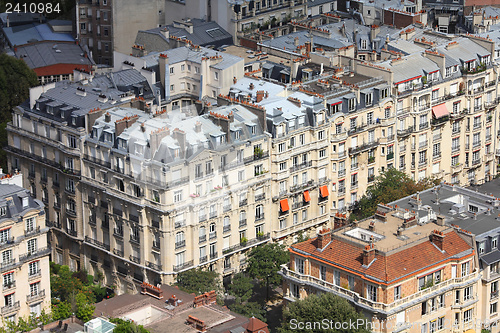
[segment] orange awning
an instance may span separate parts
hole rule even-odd
[[[305,190],[307,191],[304,191],[303,196],[304,194],[304,201],[306,202],[310,202],[311,200],[310,194],[309,191]]]
[[[325,198],[326,197],[330,194],[329,193],[327,186],[328,185],[324,185],[320,187],[320,191],[321,197]]]
[[[289,210],[289,206],[288,201],[287,199],[282,199],[280,202],[281,211],[284,212]]]
[[[444,103],[433,107],[432,110],[433,114],[436,119],[450,115],[447,109],[445,104]]]

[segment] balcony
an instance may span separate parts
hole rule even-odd
[[[242,199],[244,200],[240,200],[239,205],[239,207],[246,206],[248,203],[248,199]]]
[[[461,132],[461,127],[459,126],[453,126],[452,129],[452,134],[457,134]]]
[[[209,234],[209,240],[213,240],[213,239],[217,238],[217,232],[215,231],[211,232]]]
[[[106,244],[103,243],[97,240],[93,239],[88,236],[85,236],[85,242],[89,243],[99,248],[103,249],[107,251],[110,251],[110,245]]]
[[[136,257],[131,255],[129,257],[130,261],[134,262],[135,263],[140,264],[141,260],[140,261],[140,257]]]
[[[452,153],[457,152],[460,150],[460,145],[454,145],[456,146],[452,146]]]
[[[193,260],[191,260],[189,261],[181,264],[175,265],[173,267],[173,271],[178,272],[182,270],[186,269],[193,266],[194,263]]]
[[[186,241],[184,240],[182,240],[175,243],[175,249],[177,250],[185,247],[186,245]]]
[[[351,163],[351,166],[350,167],[351,171],[354,171],[358,169],[359,168],[359,164],[357,163]]]
[[[488,142],[492,140],[492,135],[491,134],[487,134],[485,137],[485,141]]]
[[[386,159],[389,160],[393,159],[394,157],[394,152],[391,152],[387,154]]]
[[[293,172],[301,170],[305,168],[311,167],[312,165],[312,161],[307,161],[296,165],[294,165],[290,168],[290,172]]]
[[[418,166],[419,164],[419,168],[422,167],[426,166],[427,165],[427,161],[426,159],[424,160],[420,160]]]
[[[214,253],[210,253],[210,260],[216,259],[218,256],[218,252],[212,252]]]
[[[156,271],[160,271],[161,273],[162,269],[162,265],[153,263],[153,262],[146,261],[146,266]]]
[[[227,212],[231,211],[231,205],[226,205],[224,206],[223,207],[223,211],[224,213]]]
[[[176,229],[186,226],[186,220],[181,220],[183,221],[178,221],[174,222],[174,225],[175,229]]]
[[[422,149],[428,147],[428,140],[426,140],[422,142],[419,142],[419,149]]]
[[[201,235],[203,236],[199,236],[199,243],[201,243],[205,242],[207,238],[206,235]]]
[[[223,227],[223,233],[227,233],[228,232],[231,230],[231,225],[226,225],[224,226]]]
[[[351,190],[354,190],[358,188],[358,182],[356,181],[357,182],[352,182],[351,185]]]
[[[437,152],[433,154],[433,160],[440,159],[441,157],[441,152]]]
[[[481,159],[477,159],[472,161],[472,166],[475,166],[480,164],[481,163]]]
[[[204,263],[208,261],[208,257],[206,255],[201,257],[200,256],[199,262],[200,264]]]
[[[246,218],[244,219],[240,219],[239,222],[239,226],[240,228],[246,226],[247,224],[247,220]]]
[[[349,155],[354,155],[378,146],[379,142],[378,138],[377,140],[371,141],[373,142],[364,143],[355,147],[353,147],[349,148]]]
[[[3,286],[3,291],[7,291],[15,289],[16,285],[16,282],[14,281],[10,281],[12,282],[4,283]]]
[[[346,169],[342,169],[338,171],[338,177],[340,178],[345,176],[346,174]]]
[[[124,255],[124,251],[123,250],[119,250],[115,248],[114,250],[113,248],[113,253],[118,256],[121,257],[125,256]]]
[[[445,124],[449,119],[449,117],[448,116],[444,116],[436,119],[433,118],[431,121],[431,125],[434,127],[441,126]]]
[[[28,229],[29,230],[24,230],[24,234],[26,238],[27,237],[40,233],[40,226],[37,226],[39,227]]]
[[[265,199],[265,193],[261,193],[263,194],[256,195],[255,198],[255,202],[257,202]]]
[[[204,215],[199,215],[199,222],[203,222],[207,220],[207,218],[206,214],[202,214]]]
[[[262,213],[255,216],[255,222],[259,221],[264,219],[264,213]]]
[[[77,231],[75,229],[71,229],[71,228],[67,230],[67,234],[74,237],[77,237]]]
[[[415,126],[411,126],[406,129],[399,130],[397,131],[397,135],[400,137],[404,137],[409,135],[415,131]]]
[[[32,273],[30,272],[28,276],[28,280],[31,281],[32,279],[36,279],[41,277],[41,269],[36,270],[38,271]]]
[[[209,218],[212,219],[217,217],[217,215],[218,217],[217,212],[210,212],[209,214]]]
[[[345,187],[339,187],[338,190],[338,195],[340,196],[345,194]]]
[[[422,130],[429,128],[429,122],[424,122],[426,123],[420,123],[418,129],[419,127],[419,131]]]
[[[140,245],[140,238],[136,237],[135,237],[131,235],[130,238],[130,242],[136,244],[136,245]]]
[[[20,309],[20,301],[18,301],[10,305],[4,306],[1,309],[2,316],[3,315],[7,315],[16,312]]]

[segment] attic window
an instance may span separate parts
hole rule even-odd
[[[369,93],[365,95],[365,104],[368,106],[372,104],[373,102],[373,94],[371,93]]]
[[[251,128],[251,132],[252,134],[256,134],[256,125],[252,125]]]
[[[356,106],[356,100],[354,98],[350,98],[352,99],[349,99],[348,104],[349,111],[354,111]]]
[[[0,216],[5,216],[7,213],[7,208],[6,206],[2,206],[1,208],[0,206]]]
[[[23,209],[24,208],[25,208],[29,206],[29,202],[28,197],[26,197],[22,198]]]
[[[93,128],[92,133],[92,138],[97,138],[98,136],[98,132],[97,128]]]
[[[469,203],[468,211],[471,213],[477,213],[478,211],[478,207],[473,205],[470,205]]]

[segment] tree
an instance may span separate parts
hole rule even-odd
[[[177,280],[176,284],[179,288],[179,289],[188,293],[202,294],[203,293],[214,290],[219,291],[221,290],[219,278],[219,274],[214,271],[203,270],[199,269],[192,269],[179,273],[177,276]]]
[[[62,301],[70,301],[83,287],[81,280],[73,276],[73,272],[70,271],[68,266],[60,266],[58,270],[58,275],[51,275],[51,287],[52,297],[58,298]]]
[[[90,302],[88,296],[81,292],[77,294],[76,299],[76,317],[85,322],[89,321],[92,317],[95,309],[95,305]]]
[[[72,308],[70,303],[66,301],[62,301],[53,300],[52,307],[52,314],[53,320],[58,320],[65,319],[70,317],[72,313]]]
[[[230,310],[247,317],[254,317],[261,320],[261,321],[265,322],[267,321],[266,317],[267,313],[263,306],[257,302],[248,302],[244,303],[236,302],[235,303],[229,306]]]
[[[228,292],[237,298],[237,303],[242,302],[246,302],[251,297],[253,288],[252,279],[243,273],[239,272],[233,276],[231,283],[228,287]]]
[[[250,277],[257,279],[262,283],[265,283],[266,289],[266,299],[269,299],[269,286],[276,286],[281,284],[281,276],[277,272],[281,269],[280,265],[287,263],[289,260],[289,255],[284,246],[277,243],[266,243],[268,244],[258,246],[253,248],[248,255],[248,266],[247,271]]]
[[[138,325],[132,322],[117,318],[111,318],[110,321],[111,322],[117,325],[116,326],[113,331],[115,333],[150,333],[149,331],[145,329],[142,325]]]
[[[29,96],[29,88],[38,84],[37,74],[28,67],[24,61],[7,55],[1,52],[0,57],[0,143],[1,147],[7,146],[7,137],[6,126],[12,117],[12,109],[16,106],[24,102]],[[7,171],[7,165],[6,152],[0,148],[0,165]]]
[[[369,187],[365,195],[359,200],[357,205],[351,215],[351,219],[362,219],[370,216],[374,214],[379,203],[389,203],[404,197],[429,188],[439,184],[440,179],[430,178],[425,178],[417,183],[406,174],[393,168],[390,168],[375,178],[375,182],[373,186]]]
[[[294,323],[302,322],[306,323],[323,322],[329,327],[305,327],[299,331],[305,333],[325,332],[327,331],[349,333],[367,333],[370,331],[365,327],[357,327],[354,329],[335,329],[335,326],[331,327],[337,323],[357,323],[358,319],[362,320],[366,319],[359,313],[344,299],[331,293],[323,293],[320,296],[313,294],[304,299],[289,304],[288,308],[284,308],[282,325],[278,330],[279,333],[290,333],[298,331],[296,326],[294,330]],[[324,321],[326,318],[328,322]]]

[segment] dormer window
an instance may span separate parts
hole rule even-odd
[[[118,142],[118,144],[119,148],[124,149],[128,148],[127,147],[127,141],[123,139],[119,139]],[[137,149],[136,147],[136,151],[137,153]]]
[[[388,97],[388,89],[386,88],[384,89],[382,89],[381,92],[381,99],[384,99]]]
[[[174,157],[177,158],[180,156],[180,152],[179,148],[175,148],[174,151]]]
[[[112,134],[107,132],[106,132],[104,136],[104,140],[107,142],[111,142],[113,141],[112,136]]]
[[[361,49],[367,49],[367,41],[366,39],[362,39],[361,42]]]
[[[24,197],[23,199],[22,197],[22,202],[23,208],[27,208],[29,205],[29,201],[28,197]]]
[[[235,139],[238,140],[240,139],[240,131],[238,130],[236,131],[235,132]]]
[[[299,126],[303,126],[305,122],[305,118],[306,117],[302,116],[298,118],[298,122]]]
[[[1,208],[0,206],[0,216],[5,216],[7,213],[7,208],[6,206],[2,206]]]
[[[256,125],[252,125],[251,128],[251,134],[254,135],[256,134]]]
[[[295,120],[291,120],[288,122],[289,128],[289,130],[294,130],[295,126]]]
[[[93,128],[92,133],[92,138],[98,138],[98,132],[97,128]]]
[[[373,94],[371,93],[369,93],[365,95],[365,105],[368,105],[366,106],[372,105],[373,101]]]
[[[348,110],[350,111],[354,111],[356,107],[356,100],[354,98],[350,98],[352,99],[349,99],[348,104]]]

